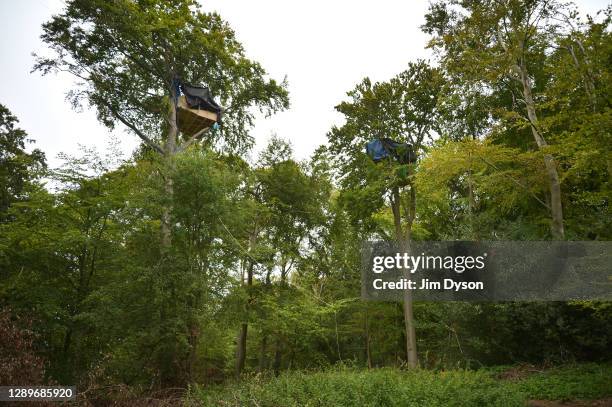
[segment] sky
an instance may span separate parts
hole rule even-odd
[[[259,117],[251,133],[256,139],[255,153],[264,147],[272,134],[291,140],[297,159],[307,159],[317,147],[326,142],[326,132],[334,125],[342,124],[342,117],[333,109],[361,79],[367,76],[374,80],[386,80],[405,69],[408,62],[432,57],[425,47],[428,38],[420,30],[429,0],[379,0],[375,1],[323,0],[295,1],[271,0],[201,0],[204,11],[217,11],[230,25],[245,48],[248,57],[262,64],[272,78],[280,80],[287,77],[291,102],[291,108],[269,118]],[[34,146],[44,151],[51,166],[59,166],[58,153],[78,154],[79,144],[105,151],[111,132],[98,123],[92,110],[75,111],[65,99],[65,93],[73,87],[73,79],[67,74],[41,76],[30,72],[34,61],[33,52],[43,53],[46,46],[40,41],[41,25],[63,9],[63,0],[0,0],[0,102],[9,108],[20,120],[20,125],[36,142]],[[139,139],[122,128],[118,128],[113,133],[127,156],[139,143]],[[576,0],[581,13],[594,13],[609,4],[606,0]]]

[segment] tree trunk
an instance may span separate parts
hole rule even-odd
[[[192,320],[189,323],[189,335],[188,339],[189,347],[189,356],[187,362],[186,375],[187,373],[187,382],[192,380],[197,359],[197,354],[200,331],[199,333],[199,327],[196,321]]]
[[[241,325],[240,331],[239,331],[237,339],[236,360],[236,365],[235,374],[237,379],[239,379],[245,364],[246,356],[247,335],[248,329],[248,322],[244,321]],[[247,274],[247,286],[249,290],[252,285],[253,275],[253,262],[251,262]],[[245,312],[248,316],[249,305],[250,299],[250,293],[248,301],[247,299],[247,304],[245,304]]]
[[[413,302],[411,290],[404,290],[403,303],[404,324],[406,340],[406,349],[407,363],[410,368],[416,368],[418,363],[416,345],[416,338],[413,315]],[[394,220],[396,239],[399,245],[401,252],[410,254],[410,247],[412,220],[409,216],[406,235],[402,232],[401,221],[401,207],[399,187],[395,186],[393,189],[392,210],[394,216]],[[409,212],[411,214],[414,204],[414,188],[411,186],[411,200]],[[409,271],[405,269],[404,274],[404,278],[411,279],[411,275]]]
[[[278,332],[275,343],[275,352],[273,364],[273,369],[275,376],[279,376],[282,360],[282,347],[281,332]],[[281,290],[285,290],[287,275],[287,264],[286,260],[283,260],[281,266],[280,286]]]
[[[573,45],[568,45],[567,48],[572,58],[574,65],[576,69],[580,75],[583,81],[585,90],[588,98],[590,102],[592,111],[594,112],[596,111],[596,107],[595,88],[591,76],[588,72],[588,67],[587,69],[587,73],[583,73],[578,59],[574,51]],[[579,45],[581,43],[578,41]]]
[[[248,326],[248,322],[246,321],[241,324],[241,328],[238,334],[237,340],[236,359],[236,365],[235,374],[237,379],[239,379],[245,364]],[[249,306],[251,299],[251,289],[253,282],[254,261],[249,259],[249,266],[247,272],[247,287],[248,295],[247,302],[244,307],[246,316],[248,317]],[[256,240],[256,229],[249,235],[249,253],[252,251]]]
[[[553,239],[558,240],[564,240],[563,212],[562,207],[560,183],[555,161],[551,154],[545,153],[544,156],[545,167],[549,182],[550,196],[550,208],[552,220],[550,228]],[[527,113],[531,126],[532,134],[539,149],[543,149],[548,146],[538,127],[538,121],[535,108],[535,103],[533,99],[531,84],[524,61],[521,61],[520,68],[521,80],[523,87],[523,94],[526,106]]]
[[[476,229],[474,218],[475,218],[474,214],[476,205],[475,201],[473,179],[473,172],[471,166],[471,153],[468,153],[470,158],[470,167],[468,171],[467,179],[468,189],[468,212],[470,231],[470,239],[477,241],[480,240],[478,231]]]
[[[266,334],[262,332],[262,338],[261,342],[260,353],[259,364],[258,369],[260,373],[263,373],[267,366],[266,356],[267,344],[267,334]]]
[[[404,314],[407,337],[407,348],[408,366],[412,368],[416,368],[418,364],[417,350],[416,345],[416,336],[414,324],[412,292],[411,290],[404,290]],[[415,187],[412,183],[410,186],[410,205],[408,210],[407,223],[405,242],[405,246],[408,253],[410,253],[411,249],[410,245],[412,237],[411,235],[413,222],[415,217],[416,195]],[[409,279],[412,275],[406,270],[405,273]]]
[[[371,369],[372,367],[371,349],[370,346],[370,335],[369,318],[367,306],[366,304],[365,315],[365,327],[364,331],[365,335],[365,346],[366,360],[368,369]]]
[[[282,345],[280,337],[276,339],[275,350],[275,355],[274,359],[273,368],[275,376],[277,376],[280,374],[280,370],[282,359]]]
[[[246,322],[243,322],[237,338],[236,359],[236,366],[235,373],[236,379],[240,379],[241,373],[244,367],[246,356],[246,345],[248,325]]]
[[[162,208],[161,231],[161,242],[163,251],[167,251],[170,247],[172,243],[171,228],[172,230],[171,218],[173,191],[172,171],[173,165],[173,160],[176,149],[178,132],[177,123],[175,97],[175,91],[173,88],[171,92],[167,120],[168,118],[168,127],[167,138],[164,147],[165,174],[163,174],[164,178],[164,189],[165,197],[169,202]]]
[[[262,372],[268,368],[268,363],[266,355],[267,351],[268,333],[263,331],[262,332],[262,339],[260,353],[259,367],[259,371]],[[271,283],[271,274],[272,270],[271,268],[267,268],[265,280],[266,291],[270,287]]]
[[[162,206],[161,225],[161,250],[162,258],[166,258],[172,245],[172,221],[173,197],[174,193],[172,176],[174,155],[176,151],[176,146],[178,134],[176,115],[176,109],[174,96],[175,92],[173,88],[170,92],[170,97],[167,115],[168,128],[165,143],[163,147],[163,162],[162,175],[164,182],[164,193],[166,201]],[[160,386],[173,386],[176,380],[174,368],[166,368],[162,367],[160,370]],[[160,330],[163,330],[168,312],[168,304],[161,304],[160,315]],[[170,355],[160,355],[161,359],[160,366],[168,363],[164,360],[169,356],[172,360],[171,365],[178,366],[176,352],[173,350]],[[169,281],[170,300],[176,298],[175,288],[173,282]]]

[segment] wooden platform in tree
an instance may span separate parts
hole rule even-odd
[[[180,96],[178,100],[177,111],[177,121],[179,130],[184,134],[190,136],[205,128],[211,127],[217,120],[217,114],[211,111],[196,109],[190,109],[187,104],[185,96]]]

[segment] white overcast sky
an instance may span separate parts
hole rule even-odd
[[[326,0],[293,1],[279,0],[210,0],[201,2],[205,11],[216,10],[230,24],[245,47],[248,56],[257,61],[276,79],[288,78],[291,103],[291,108],[270,118],[259,118],[251,134],[256,138],[257,149],[264,146],[272,132],[290,140],[299,159],[307,158],[320,145],[325,143],[327,130],[342,120],[333,107],[345,98],[345,93],[366,75],[375,80],[385,80],[404,69],[409,61],[431,56],[424,48],[427,38],[420,30],[429,0],[381,0],[373,1]],[[33,64],[31,53],[45,49],[40,40],[41,24],[63,9],[62,0],[0,0],[0,102],[9,108],[20,120],[20,124],[36,142],[36,146],[44,151],[52,167],[60,164],[56,157],[59,152],[77,153],[79,143],[104,150],[109,138],[109,131],[98,123],[92,111],[75,112],[65,100],[65,94],[72,86],[72,79],[65,75],[51,75],[44,77],[30,71]],[[592,14],[608,5],[607,0],[578,0],[582,14]],[[128,155],[139,142],[135,136],[120,129],[114,132]]]

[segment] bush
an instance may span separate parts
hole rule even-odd
[[[292,406],[467,406],[523,406],[525,398],[520,390],[495,380],[490,373],[482,371],[465,371],[461,370],[436,372],[424,370],[404,371],[389,369],[366,370],[338,369],[324,372],[296,372],[286,374],[274,379],[260,376],[256,376],[240,384],[224,388],[193,388],[190,398],[206,406],[213,405]]]
[[[0,386],[19,385],[35,385],[44,383],[44,360],[36,354],[33,347],[34,335],[30,328],[31,326],[31,321],[26,319],[21,319],[14,317],[9,309],[0,309]]]
[[[517,388],[531,399],[563,400],[576,399],[592,399],[608,397],[612,396],[612,365],[584,364],[580,365],[572,365],[554,368],[531,375],[515,384]]]

